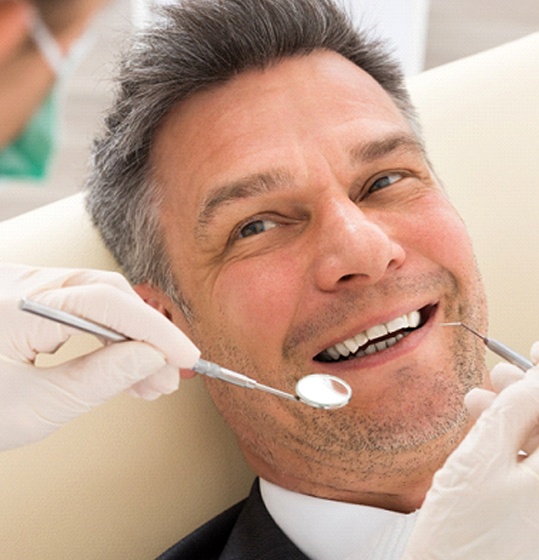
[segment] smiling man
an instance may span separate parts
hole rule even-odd
[[[120,94],[95,151],[95,168],[89,182],[88,207],[106,242],[144,299],[172,320],[201,350],[204,357],[288,392],[307,373],[324,372],[340,376],[354,388],[351,404],[337,411],[322,411],[208,379],[207,386],[218,408],[235,431],[247,460],[262,481],[262,499],[257,484],[243,510],[232,510],[168,554],[166,558],[259,558],[343,558],[369,539],[368,518],[409,513],[420,507],[437,471],[470,428],[463,395],[483,382],[486,372],[481,344],[453,329],[440,328],[439,323],[462,320],[483,331],[487,327],[484,294],[466,229],[429,165],[416,120],[399,70],[380,45],[357,33],[336,6],[325,0],[194,1],[168,8],[161,27],[146,32],[122,69]],[[337,526],[330,530],[328,551],[316,533],[337,518],[345,524],[350,517],[361,519],[358,530],[342,539]],[[319,510],[316,522],[293,514],[308,496],[307,511]]]

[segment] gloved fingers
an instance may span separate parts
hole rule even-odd
[[[538,424],[529,435],[526,441],[522,444],[521,449],[525,454],[525,456],[520,456],[519,460],[521,467],[525,467],[528,471],[533,473],[537,479],[538,486],[539,484],[539,426]]]
[[[0,267],[0,271],[2,279],[2,295],[4,298],[17,299],[23,297],[31,290],[38,290],[43,286],[47,289],[61,286],[67,277],[73,274],[73,270],[58,268],[40,268],[23,265],[8,263],[1,263]]]
[[[521,369],[509,363],[501,362],[494,367],[491,372],[490,375],[491,382],[494,388],[498,393],[505,389],[514,383],[523,379],[525,374]],[[533,427],[526,440],[522,443],[521,450],[530,455],[538,448],[539,442],[539,416],[537,426]]]
[[[158,371],[145,379],[131,386],[126,392],[131,395],[146,400],[154,400],[160,396],[170,394],[178,389],[180,381],[180,377],[178,369],[172,366],[166,365]]]
[[[37,298],[38,294],[66,286],[85,284],[104,284],[115,287],[118,292],[130,293],[135,297],[135,293],[125,278],[117,273],[102,271],[55,268],[39,268],[20,265],[0,263],[0,277],[2,284],[0,295],[0,315],[3,319],[0,323],[0,353],[18,361],[33,362],[38,352],[54,352],[72,334],[79,331],[49,322],[28,313],[23,313],[19,308],[19,302],[23,297]],[[84,286],[79,286],[80,291],[84,291]]]
[[[487,420],[485,433],[489,433],[490,443],[484,443],[494,449],[507,451],[507,457],[514,458],[521,449],[526,448],[530,451],[530,443],[538,433],[539,421],[539,371],[532,369],[527,372],[522,380],[512,384],[499,394],[491,406],[478,421],[478,426],[483,419]]]
[[[535,365],[539,364],[539,341],[536,341],[532,346],[531,348],[530,355],[532,361]]]
[[[0,363],[0,374],[4,402],[0,410],[0,451],[42,439],[66,423],[132,387],[142,383],[146,378],[150,380],[145,398],[154,398],[177,387],[179,379],[178,370],[167,364],[162,354],[150,345],[140,342],[132,341],[108,345],[92,353],[50,368],[38,368],[9,359]]]
[[[71,335],[81,331],[49,321],[35,315],[22,312],[19,308],[17,300],[1,302],[0,311],[2,319],[0,323],[0,353],[20,363],[33,363],[38,353],[51,353],[58,349]]]
[[[39,372],[51,384],[58,388],[58,399],[63,402],[57,402],[59,410],[72,410],[72,418],[108,400],[162,370],[167,365],[164,356],[149,344],[133,341],[120,343],[115,343],[97,350],[87,355],[51,368],[44,368]]]
[[[114,286],[123,291],[130,292],[134,291],[125,277],[116,272],[87,269],[80,269],[37,267],[16,264],[2,263],[0,271],[3,277],[3,295],[15,300],[24,297],[30,297],[44,291],[64,287],[77,285],[100,284],[104,283]]]
[[[76,269],[72,275],[67,276],[62,286],[65,287],[70,287],[92,285],[96,284],[100,285],[104,284],[112,286],[126,293],[136,293],[126,278],[121,274],[117,272],[88,269]]]
[[[477,419],[482,413],[492,405],[496,396],[495,392],[480,388],[474,388],[465,395],[464,402],[467,409],[470,415],[473,419]]]
[[[494,366],[490,373],[490,380],[494,391],[490,391],[482,388],[473,388],[465,397],[465,404],[472,418],[476,419],[488,408],[492,405],[497,394],[514,383],[523,379],[525,373],[515,366],[505,362],[501,362]]]
[[[535,423],[527,438],[522,445],[522,450],[529,456],[524,461],[528,468],[534,471],[539,478],[539,414],[538,412]],[[534,381],[535,383],[539,383],[539,371],[536,367],[525,373],[525,377],[526,381]]]
[[[521,380],[524,376],[524,372],[519,368],[509,363],[501,362],[494,366],[490,373],[490,380],[493,387],[496,392],[499,393],[507,387],[517,381]]]
[[[159,370],[165,363],[163,356],[151,346],[136,342],[128,342],[103,348],[93,353],[51,368],[39,368],[19,363],[9,363],[0,369],[4,402],[0,412],[0,449],[7,449],[42,439],[66,423],[124,391],[128,387]]]
[[[142,300],[134,291],[127,293],[107,284],[94,284],[82,286],[65,287],[40,293],[34,297],[35,301],[72,313],[110,328],[132,339],[147,342],[162,352],[170,364],[180,368],[191,368],[200,356],[199,350],[170,320]]]

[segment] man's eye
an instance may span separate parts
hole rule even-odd
[[[274,221],[268,220],[264,220],[260,219],[251,222],[243,226],[239,231],[238,237],[244,238],[262,233],[277,226],[277,225]]]
[[[404,177],[403,173],[396,172],[392,172],[380,177],[370,186],[368,190],[369,194],[392,185],[400,180]]]

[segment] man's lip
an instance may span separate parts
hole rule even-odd
[[[325,346],[314,355],[313,360],[316,363],[321,363],[330,365],[344,362],[338,361],[334,361],[322,362],[314,358],[330,348],[372,328],[380,325],[388,323],[397,318],[415,311],[419,311],[421,315],[421,320],[419,328],[422,328],[432,317],[436,313],[438,302],[421,305],[415,307],[403,312],[397,312],[385,315],[386,318],[379,321],[371,320],[366,327],[360,327],[356,330],[348,332],[352,334],[341,336]]]

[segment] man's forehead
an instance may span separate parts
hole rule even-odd
[[[364,70],[343,56],[333,51],[319,49],[307,54],[289,56],[274,62],[262,68],[247,68],[226,80],[216,82],[200,88],[196,92],[177,102],[163,118],[157,134],[161,134],[167,123],[183,121],[197,115],[203,118],[212,114],[218,115],[221,107],[228,104],[237,106],[246,104],[248,100],[256,104],[262,94],[278,96],[280,91],[288,93],[298,84],[319,96],[323,96],[324,91],[319,88],[311,88],[311,84],[316,84],[317,80],[323,80],[323,83],[335,83],[346,89],[348,83],[353,88],[357,88],[359,79],[361,82],[360,87],[365,98],[374,93],[380,96],[379,103],[394,103],[378,82]]]
[[[247,71],[224,84],[213,86],[195,94],[177,105],[163,121],[152,150],[154,169],[166,183],[189,183],[191,170],[196,174],[196,184],[189,184],[189,193],[184,192],[181,198],[192,197],[193,189],[209,190],[219,183],[237,183],[236,178],[262,173],[271,161],[259,163],[266,153],[270,161],[273,148],[284,157],[288,141],[291,146],[298,135],[320,135],[320,141],[324,142],[325,127],[339,126],[339,119],[348,119],[367,114],[383,120],[382,125],[409,130],[402,115],[388,95],[375,80],[342,56],[328,51],[318,51],[308,55],[286,59],[267,69]],[[366,156],[361,145],[362,131],[358,128],[354,146],[345,147],[358,158]],[[206,207],[213,210],[218,200],[229,197],[217,194]],[[393,134],[391,140],[402,143],[405,133]],[[375,154],[378,148],[376,142],[369,142],[369,151]],[[378,142],[384,151],[387,147],[386,138]],[[410,146],[415,142],[410,134],[406,141]],[[206,196],[202,194],[197,200],[204,205]],[[235,186],[227,190],[242,191]],[[260,186],[265,181],[257,181]]]

